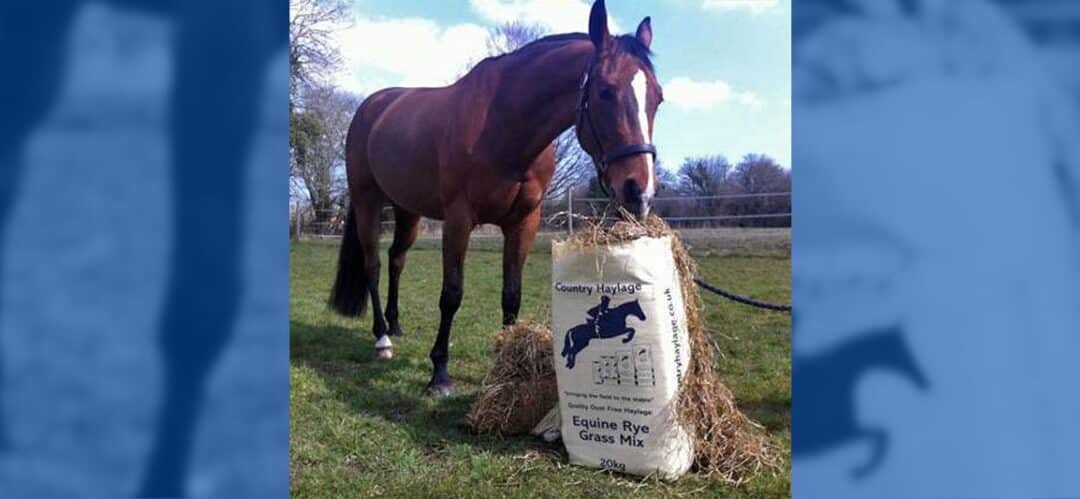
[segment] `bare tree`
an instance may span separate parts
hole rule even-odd
[[[780,193],[791,193],[791,172],[785,169],[769,156],[762,154],[747,154],[734,168],[728,183],[733,186],[738,193],[745,194]],[[738,215],[776,213],[791,213],[791,200],[790,196],[753,197],[736,199],[733,203],[731,213]],[[751,219],[741,224],[756,226],[790,226],[790,218],[769,218],[765,219]]]
[[[290,0],[289,32],[290,36],[289,52],[290,70],[290,105],[298,97],[302,86],[323,83],[342,63],[341,55],[332,37],[334,32],[343,28],[349,18],[348,5],[342,0]]]
[[[725,185],[732,170],[732,164],[722,155],[687,158],[680,167],[677,176],[678,188],[684,195],[702,196],[717,195],[725,192]]]
[[[567,192],[587,182],[593,173],[591,159],[578,143],[574,129],[571,128],[558,136],[554,142],[556,167],[555,173],[546,193],[546,198],[557,200],[565,196]],[[494,56],[511,52],[547,34],[546,28],[540,25],[513,21],[496,26],[489,31],[487,42],[487,56]]]
[[[573,127],[557,137],[554,143],[555,151],[556,170],[550,185],[547,190],[546,197],[551,198],[559,198],[564,197],[566,193],[587,182],[595,173],[591,158],[579,145]]]
[[[495,56],[511,52],[547,34],[547,29],[541,25],[527,23],[519,21],[510,21],[490,29],[486,43],[488,56]]]
[[[353,115],[361,100],[356,96],[328,86],[305,86],[302,96],[304,107],[295,113],[294,126],[299,125],[303,135],[294,140],[291,166],[290,185],[294,193],[308,200],[316,223],[324,224],[337,219],[336,212],[344,209],[346,192],[344,167],[345,155],[344,141]]]
[[[730,180],[739,187],[740,192],[748,193],[789,192],[791,187],[790,172],[786,170],[770,157],[763,154],[747,154],[735,167]]]
[[[325,158],[327,154],[326,141],[329,136],[343,132],[345,128],[331,129],[319,109],[308,109],[303,100],[311,87],[326,87],[330,78],[343,62],[333,36],[334,32],[345,27],[349,17],[348,6],[344,0],[290,0],[289,25],[290,42],[289,47],[290,76],[289,103],[290,126],[289,175],[290,199],[308,200],[320,222],[326,215],[325,210],[333,204],[331,200],[333,183],[332,167],[328,167]]]
[[[676,172],[668,168],[662,158],[657,158],[654,164],[654,170],[657,178],[656,193],[657,197],[670,197],[677,194],[677,190],[678,178]]]

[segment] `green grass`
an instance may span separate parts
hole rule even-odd
[[[475,241],[466,263],[465,300],[456,317],[452,338],[450,368],[457,392],[452,398],[436,399],[422,395],[430,373],[428,354],[437,327],[441,266],[437,242],[421,241],[408,256],[401,292],[402,323],[408,337],[395,340],[396,356],[390,363],[374,362],[370,314],[361,319],[345,319],[330,313],[325,304],[336,266],[337,241],[292,243],[291,252],[291,453],[290,474],[292,497],[303,498],[387,496],[392,497],[542,497],[609,496],[620,497],[716,496],[776,497],[789,495],[790,417],[789,316],[749,308],[706,295],[706,320],[723,353],[718,363],[723,380],[732,388],[742,409],[765,427],[771,441],[783,452],[782,474],[762,474],[740,488],[690,474],[670,484],[568,465],[560,447],[545,445],[532,438],[498,438],[468,434],[460,425],[488,368],[492,336],[500,324],[501,255],[497,239]],[[790,302],[789,245],[777,244],[774,232],[760,244],[740,233],[728,252],[723,237],[691,242],[703,277],[719,285],[769,301]],[[548,321],[550,294],[550,247],[542,241],[535,246],[525,269],[522,318]]]

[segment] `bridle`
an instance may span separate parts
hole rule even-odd
[[[592,155],[598,179],[598,183],[604,193],[610,197],[611,195],[603,178],[609,164],[627,157],[640,154],[651,154],[655,163],[657,151],[653,144],[645,143],[630,144],[605,152],[589,112],[589,89],[591,82],[590,74],[595,62],[595,56],[589,60],[585,69],[580,88],[580,93],[578,109],[578,128],[583,123],[587,126],[591,135],[599,150],[599,155]]]

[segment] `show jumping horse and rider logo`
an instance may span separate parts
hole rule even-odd
[[[629,316],[633,316],[644,322],[646,317],[637,299],[623,303],[613,308],[609,307],[611,297],[604,295],[601,299],[600,304],[590,309],[586,313],[588,317],[585,322],[569,329],[566,333],[561,356],[567,359],[566,367],[570,369],[574,368],[576,355],[585,349],[593,339],[607,339],[625,335],[621,343],[629,343],[634,337],[635,329],[627,326],[626,321]]]

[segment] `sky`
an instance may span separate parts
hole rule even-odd
[[[788,168],[791,164],[790,36],[791,0],[608,0],[607,5],[613,33],[632,33],[644,16],[652,16],[654,63],[666,99],[656,115],[654,138],[662,165],[674,170],[688,157],[722,154],[734,163],[747,153],[764,153]],[[339,31],[336,38],[345,64],[336,81],[339,86],[363,96],[386,86],[437,86],[452,83],[473,62],[484,56],[488,29],[513,20],[543,25],[553,33],[586,32],[591,3],[586,0],[448,0],[442,1],[354,0],[352,25]]]

